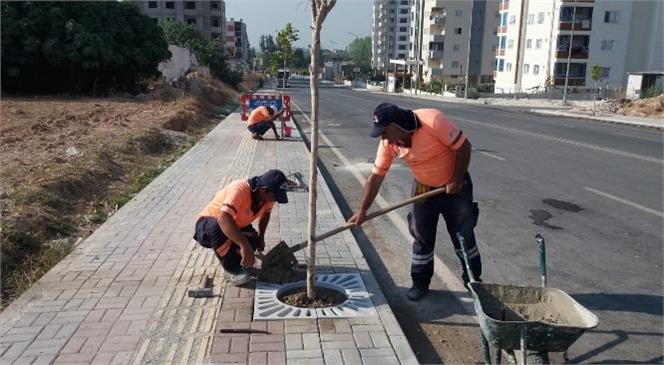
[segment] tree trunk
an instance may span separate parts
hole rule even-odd
[[[308,247],[307,270],[307,297],[312,300],[316,299],[315,277],[316,245],[314,239],[316,231],[317,176],[318,140],[318,132],[319,100],[318,88],[319,70],[320,32],[324,21],[330,10],[334,7],[336,0],[311,0],[312,20],[312,42],[310,47],[311,61],[309,66],[310,76],[311,104],[311,150],[310,159],[309,200],[308,215],[309,219],[308,226]]]

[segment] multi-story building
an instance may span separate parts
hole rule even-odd
[[[498,93],[542,91],[548,85],[564,86],[566,79],[569,86],[591,88],[595,85],[590,74],[591,65],[596,64],[602,68],[602,84],[619,87],[625,84],[628,72],[664,70],[664,43],[661,38],[664,33],[664,4],[660,1],[602,0],[501,0],[498,33],[499,41],[496,56],[495,88]]]
[[[411,0],[374,0],[373,7],[372,65],[375,70],[382,71],[392,69],[395,67],[390,65],[390,60],[405,60],[408,58],[410,39],[409,35],[411,16]],[[395,65],[397,69],[403,69],[404,65]]]
[[[248,65],[249,59],[248,60],[249,52],[249,43],[245,24],[242,19],[236,20],[231,18],[227,21],[225,45],[228,59],[233,60],[239,65],[243,66]]]
[[[205,39],[210,40],[216,39],[223,40],[225,35],[224,31],[226,27],[225,8],[225,1],[135,1],[143,13],[159,22],[166,20],[176,20],[188,24],[194,24],[201,32]]]
[[[446,84],[465,81],[466,73],[470,85],[488,84],[493,83],[493,72],[495,68],[495,49],[497,45],[496,27],[499,25],[498,0],[415,0],[412,6],[410,58],[419,59],[422,64],[421,74],[424,81],[438,80]]]

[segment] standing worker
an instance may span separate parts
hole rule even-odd
[[[275,139],[279,140],[280,136],[278,135],[274,121],[281,117],[283,114],[285,109],[277,110],[277,106],[272,105],[268,106],[260,106],[254,109],[250,114],[247,121],[248,125],[247,129],[252,133],[252,138],[258,140],[264,140],[263,136],[270,128],[274,131]]]
[[[381,137],[374,166],[364,186],[363,195],[359,208],[348,221],[359,227],[365,219],[367,211],[372,204],[395,156],[406,162],[415,178],[413,185],[413,196],[419,195],[440,187],[445,187],[447,192],[414,203],[408,217],[409,230],[414,240],[412,250],[411,276],[413,284],[407,293],[409,300],[417,301],[427,294],[434,270],[433,262],[437,228],[439,215],[443,216],[457,255],[460,259],[463,270],[462,278],[466,287],[469,279],[456,233],[460,232],[466,242],[471,269],[479,282],[482,271],[481,258],[476,243],[474,232],[479,213],[478,205],[473,202],[473,186],[468,170],[471,154],[471,145],[464,133],[439,110],[431,109],[406,110],[389,103],[382,103],[375,109],[373,117],[373,129],[369,135],[374,138]]]
[[[194,239],[203,247],[212,248],[225,271],[224,277],[234,285],[239,287],[253,279],[245,269],[253,266],[255,262],[254,250],[262,252],[265,246],[264,238],[274,203],[286,204],[288,200],[286,191],[297,184],[288,180],[282,171],[274,169],[267,171],[261,175],[252,177],[247,180],[237,180],[224,187],[205,208],[199,215],[196,223]],[[257,233],[251,223],[257,219],[259,220]]]

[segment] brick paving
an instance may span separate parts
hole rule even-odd
[[[121,209],[0,315],[0,364],[228,364],[416,364],[417,360],[350,232],[344,232],[318,243],[316,248],[319,273],[360,272],[378,313],[376,317],[327,319],[297,319],[253,321],[254,286],[238,288],[225,284],[222,270],[211,250],[201,248],[192,239],[195,216],[221,187],[234,180],[258,174],[269,168],[279,168],[288,174],[298,171],[309,176],[309,152],[294,129],[293,137],[285,141],[253,141],[238,114],[232,114]],[[268,245],[284,240],[291,245],[306,239],[308,195],[303,192],[289,193],[290,204],[275,208],[266,237]],[[344,220],[324,180],[318,176],[317,233],[325,232],[343,224]],[[189,298],[186,290],[201,286],[207,276],[214,276],[214,298]],[[305,261],[305,249],[297,253],[298,260]]]

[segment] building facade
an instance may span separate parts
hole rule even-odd
[[[411,0],[374,0],[373,7],[372,61],[372,68],[378,71],[392,70],[396,67],[398,69],[403,69],[404,65],[390,65],[390,60],[407,60],[409,52],[411,12]]]
[[[411,11],[411,37],[409,57],[422,63],[421,75],[424,82],[435,80],[441,81],[446,84],[464,82],[467,72],[470,85],[493,84],[493,71],[495,67],[495,49],[497,45],[496,27],[499,25],[498,0],[414,0]]]
[[[221,40],[225,39],[226,20],[225,7],[225,1],[135,1],[142,13],[154,19],[159,23],[166,20],[176,20],[188,24],[193,24],[200,30],[204,38],[208,40],[218,39]]]
[[[662,38],[664,31],[664,4],[660,1],[602,0],[500,0],[500,23],[497,29],[498,37],[498,47],[496,51],[495,89],[497,93],[528,92],[544,91],[547,86],[564,87],[566,81],[569,86],[584,88],[595,87],[590,75],[590,66],[596,64],[602,68],[602,84],[606,87],[620,87],[626,84],[628,72],[638,72],[664,69],[664,42]]]
[[[234,61],[237,66],[243,68],[249,65],[249,42],[247,34],[247,28],[242,19],[237,20],[230,18],[227,22],[226,31],[225,46],[228,59]]]

